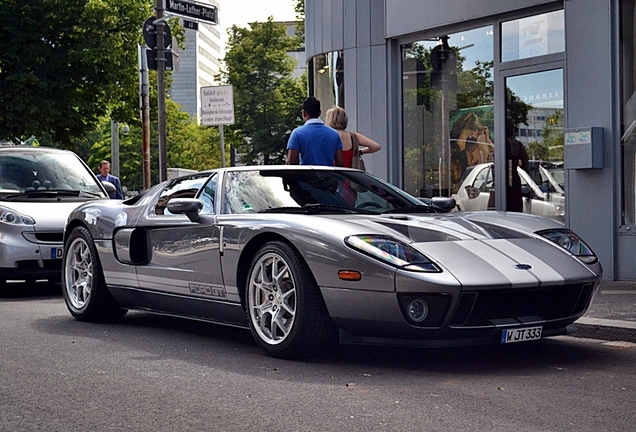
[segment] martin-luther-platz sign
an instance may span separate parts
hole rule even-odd
[[[218,24],[218,11],[216,7],[211,5],[209,6],[188,2],[181,0],[167,0],[166,7],[166,12],[172,14],[200,21],[204,21],[214,25]]]

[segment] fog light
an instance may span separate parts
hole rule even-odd
[[[415,322],[419,323],[423,321],[427,318],[429,312],[429,308],[427,302],[421,299],[415,299],[409,303],[407,309],[410,319]]]

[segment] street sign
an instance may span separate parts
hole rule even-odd
[[[184,29],[188,29],[198,31],[198,22],[186,20],[187,19],[182,19],[182,25]]]
[[[156,48],[156,28],[153,23],[156,19],[155,17],[151,16],[144,22],[142,30],[143,36],[147,46],[152,48]],[[172,37],[170,28],[166,22],[164,22],[164,47],[167,48],[171,45],[172,41]]]
[[[148,69],[153,70],[157,70],[157,64],[156,51],[150,48],[146,48],[146,54]],[[170,71],[174,70],[172,50],[168,49],[164,51],[166,61],[165,64],[165,71]]]
[[[166,0],[166,13],[192,19],[198,21],[202,21],[214,25],[218,24],[218,10],[216,6],[210,5],[204,5],[181,0]]]
[[[226,86],[217,86],[201,87],[201,124],[205,126],[211,126],[230,125],[235,123],[234,115],[233,92],[233,88],[230,84]]]

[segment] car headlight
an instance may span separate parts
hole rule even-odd
[[[388,236],[366,235],[358,235],[345,238],[345,244],[352,248],[395,267],[411,271],[422,272],[441,272],[440,268],[424,255],[408,244]]]
[[[582,240],[573,232],[567,229],[555,229],[553,230],[547,230],[538,232],[536,233],[559,245],[577,257],[583,262],[587,264],[593,264],[598,262],[598,258],[587,244]]]
[[[8,208],[0,206],[0,222],[8,224],[25,225],[34,225],[35,223],[34,219],[29,216],[24,215],[17,212]]]

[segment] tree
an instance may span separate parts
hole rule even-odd
[[[563,121],[563,110],[556,110],[554,113],[546,118],[546,123],[541,134],[541,141],[534,141],[529,144],[529,151],[530,155],[539,160],[552,161],[564,161],[564,144]]]
[[[26,136],[48,133],[52,141],[68,145],[73,138],[83,137],[96,128],[103,116],[109,113],[116,121],[129,122],[138,115],[138,74],[137,43],[141,41],[141,26],[146,18],[152,14],[152,3],[146,0],[33,0],[5,0],[0,9],[0,96],[0,137],[16,140]]]
[[[301,79],[293,78],[294,60],[286,53],[297,47],[297,39],[288,36],[284,24],[274,22],[271,16],[266,22],[250,24],[250,29],[236,26],[230,27],[226,54],[223,60],[224,66],[218,78],[225,84],[233,85],[235,108],[235,125],[230,128],[231,132],[240,139],[239,150],[244,154],[242,162],[253,163],[263,156],[265,163],[279,163],[283,161],[287,141],[292,130],[299,124],[300,108],[306,92]]]
[[[191,121],[188,113],[181,111],[179,105],[170,99],[166,99],[166,129],[167,159],[169,167],[192,169],[199,171],[219,167],[220,163],[219,135],[217,129],[201,126]],[[120,178],[122,186],[126,186],[128,190],[141,190],[143,186],[143,162],[141,152],[141,126],[129,125],[129,131],[127,135],[119,134]],[[95,171],[101,160],[112,160],[110,119],[104,119],[100,125],[100,129],[92,133],[83,141],[83,146],[90,145],[90,156],[86,159],[89,166]],[[156,121],[150,126],[153,130],[150,148],[151,152],[151,180],[153,184],[158,182],[159,178],[157,134],[156,133],[157,125]]]
[[[294,7],[296,14],[295,37],[297,38],[297,42],[299,46],[303,46],[305,42],[305,0],[296,0]]]

